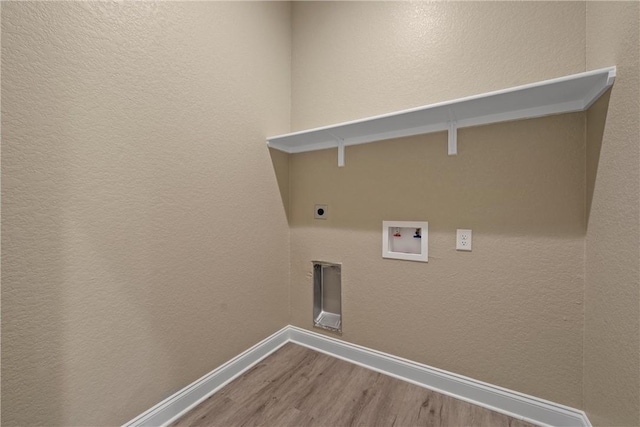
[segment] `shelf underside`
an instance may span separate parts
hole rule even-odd
[[[615,66],[603,69],[586,72],[502,90],[444,102],[354,121],[267,138],[267,142],[270,147],[290,153],[294,153],[367,143],[387,139],[448,130],[454,133],[458,128],[586,110],[596,100],[612,85],[616,74]],[[450,134],[450,155],[452,140]]]

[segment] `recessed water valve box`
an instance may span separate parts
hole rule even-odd
[[[340,333],[342,332],[341,288],[341,265],[319,261],[313,261],[313,326]]]
[[[408,221],[383,221],[382,240],[382,257],[385,258],[406,260],[413,261],[428,262],[428,222]]]

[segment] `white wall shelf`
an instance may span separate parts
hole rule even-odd
[[[448,130],[448,155],[457,155],[457,129],[466,127],[587,110],[613,83],[616,75],[616,67],[609,67],[506,89],[438,103],[358,120],[266,138],[268,146],[289,153],[297,153],[338,147],[338,166],[344,166],[344,147],[389,139]]]

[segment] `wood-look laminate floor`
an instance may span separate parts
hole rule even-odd
[[[198,426],[278,426],[314,427],[361,426],[450,426],[532,427],[532,424],[422,388],[303,347],[289,343],[213,395],[174,423],[171,427]]]

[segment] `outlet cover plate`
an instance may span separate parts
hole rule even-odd
[[[472,230],[468,229],[457,229],[456,242],[456,250],[461,251],[472,251]]]

